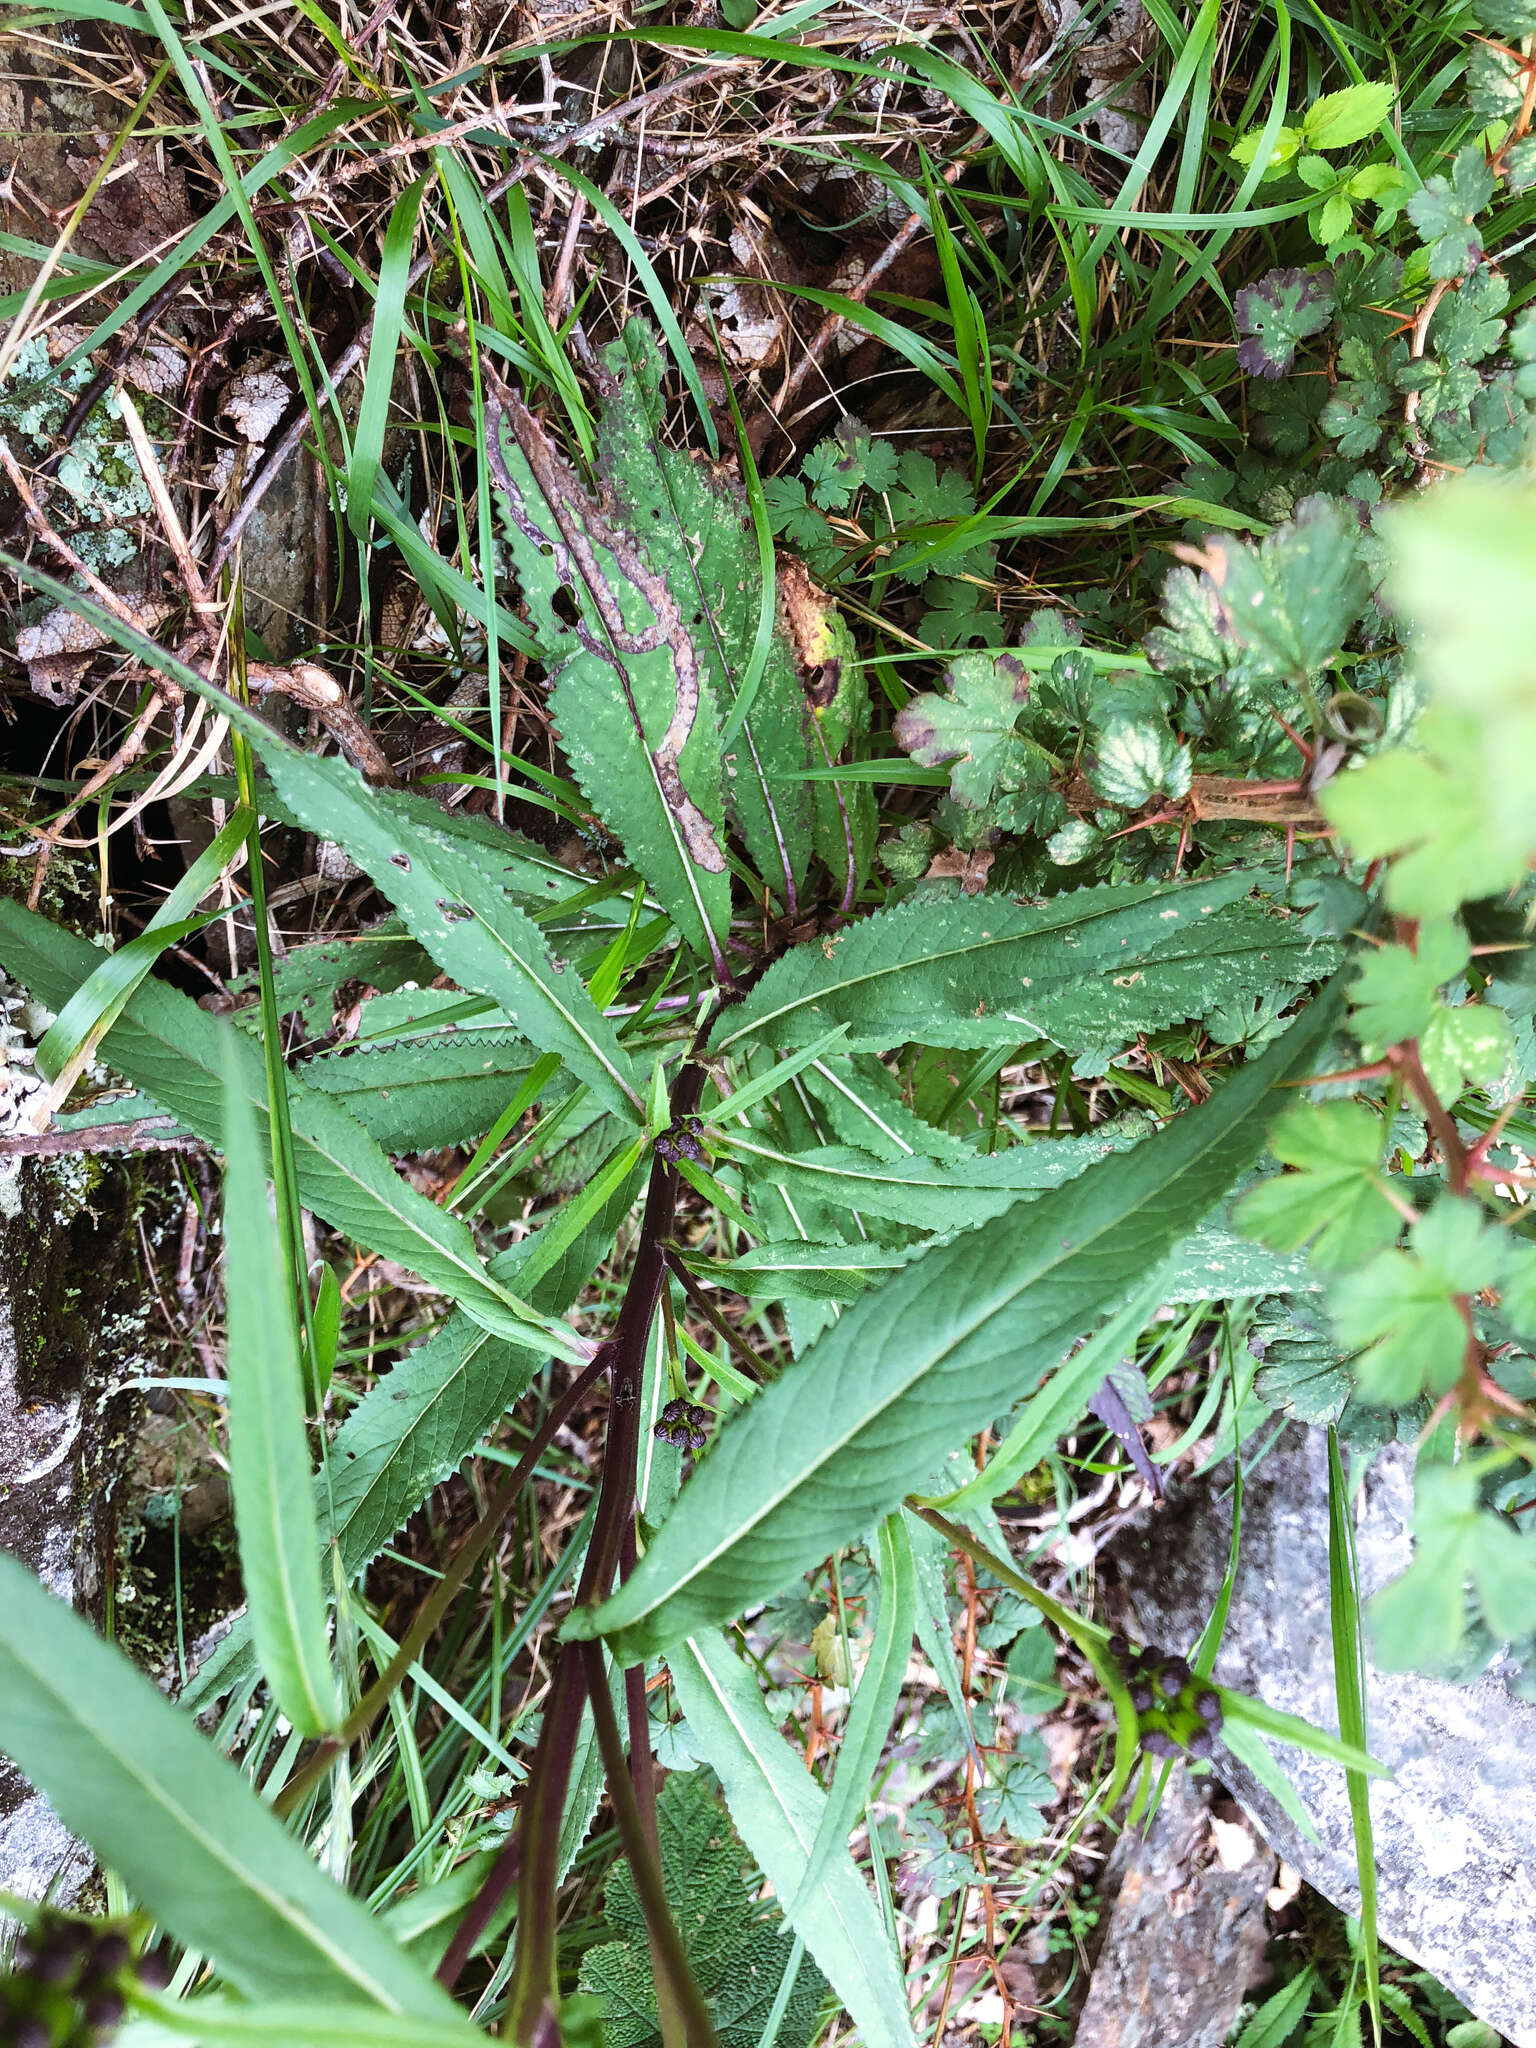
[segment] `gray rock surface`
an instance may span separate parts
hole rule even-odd
[[[95,1616],[100,1610],[104,1561],[110,1556],[114,1523],[113,1481],[128,1446],[116,1440],[96,1397],[142,1336],[142,1311],[135,1312],[136,1212],[144,1168],[92,1156],[49,1160],[0,1154],[0,1547],[19,1558],[56,1594]],[[39,1897],[53,1882],[65,1898],[75,1895],[93,1862],[4,1756],[0,1756],[0,1892]],[[25,1106],[37,1087],[29,1062],[26,1004],[0,976],[0,1136],[29,1129]]]
[[[1246,1994],[1264,1975],[1267,1934],[1264,1905],[1276,1871],[1276,1859],[1237,1823],[1219,1832],[1212,1827],[1210,1780],[1192,1781],[1181,1764],[1174,1769],[1150,1830],[1127,1829],[1112,1855],[1099,1896],[1112,1905],[1073,2048],[1223,2048]]]
[[[1509,1695],[1496,1670],[1469,1687],[1368,1670],[1369,1741],[1372,1752],[1395,1772],[1392,1782],[1376,1781],[1372,1794],[1381,1937],[1394,1949],[1430,1970],[1473,2012],[1522,2048],[1536,2048],[1536,1708]],[[1326,1434],[1292,1425],[1245,1486],[1240,1568],[1216,1677],[1327,1729],[1336,1729],[1327,1565]],[[1230,1472],[1226,1467],[1181,1493],[1123,1534],[1110,1551],[1128,1626],[1143,1640],[1186,1651],[1210,1614],[1226,1564],[1231,1524]],[[1287,1746],[1276,1753],[1317,1827],[1320,1843],[1310,1844],[1268,1794],[1224,1752],[1218,1752],[1218,1772],[1276,1850],[1320,1892],[1348,1911],[1359,1906],[1345,1779],[1339,1767]],[[1367,1597],[1406,1566],[1411,1555],[1412,1457],[1407,1447],[1390,1446],[1369,1470],[1357,1530],[1362,1582]]]

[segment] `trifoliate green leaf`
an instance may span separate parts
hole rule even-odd
[[[1465,971],[1469,958],[1468,941],[1458,926],[1447,919],[1427,922],[1421,927],[1416,950],[1399,944],[1387,944],[1362,957],[1351,991],[1354,1027],[1367,1054],[1377,1054],[1388,1046],[1418,1036],[1431,1021],[1439,988]]]
[[[1302,131],[1307,146],[1317,150],[1333,150],[1347,147],[1362,140],[1377,129],[1390,112],[1394,98],[1394,88],[1388,82],[1363,82],[1322,96],[1314,102],[1303,117]]]
[[[1249,375],[1273,379],[1281,377],[1292,367],[1299,342],[1322,332],[1334,317],[1334,301],[1331,276],[1327,271],[1279,267],[1237,293],[1234,303],[1235,318],[1242,340],[1237,351],[1238,367]]]
[[[1491,199],[1495,181],[1480,148],[1470,144],[1458,153],[1449,178],[1436,173],[1408,202],[1407,212],[1428,250],[1428,274],[1439,280],[1463,276],[1482,258],[1483,242],[1474,220]]]
[[[1239,1201],[1233,1219],[1237,1230],[1280,1251],[1293,1251],[1312,1240],[1312,1263],[1323,1272],[1356,1266],[1397,1238],[1403,1219],[1388,1194],[1381,1160],[1385,1131],[1380,1119],[1358,1101],[1297,1105],[1278,1120],[1271,1134],[1272,1151],[1292,1172],[1263,1181]]]
[[[1382,1406],[1403,1407],[1426,1390],[1440,1395],[1456,1384],[1469,1336],[1456,1296],[1475,1293],[1497,1281],[1503,1260],[1503,1244],[1470,1200],[1444,1195],[1414,1226],[1409,1249],[1383,1251],[1361,1270],[1335,1281],[1328,1299],[1339,1337],[1351,1348],[1364,1347],[1354,1367],[1362,1398]]]
[[[1499,1641],[1521,1640],[1536,1632],[1536,1541],[1478,1502],[1478,1477],[1465,1465],[1453,1467],[1420,1463],[1415,1482],[1414,1559],[1408,1570],[1372,1599],[1368,1610],[1374,1661],[1382,1670],[1433,1669],[1453,1663],[1466,1631],[1466,1583],[1470,1579],[1489,1630]]]
[[[1158,795],[1177,801],[1188,793],[1192,765],[1189,747],[1180,744],[1168,726],[1117,719],[1099,733],[1094,757],[1089,768],[1089,783],[1107,802],[1137,809]]]

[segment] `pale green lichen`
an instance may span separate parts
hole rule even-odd
[[[55,484],[73,502],[74,518],[69,537],[86,563],[100,571],[124,565],[138,553],[137,523],[150,509],[150,500],[120,419],[104,400],[94,405],[75,433],[56,471]],[[37,457],[49,452],[71,406],[95,373],[88,358],[61,373],[54,368],[44,338],[35,336],[19,352],[4,390],[0,390],[0,423],[31,444]]]

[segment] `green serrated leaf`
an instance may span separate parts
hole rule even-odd
[[[1295,1172],[1264,1181],[1241,1200],[1233,1218],[1239,1230],[1285,1252],[1311,1242],[1313,1262],[1323,1272],[1356,1266],[1397,1238],[1403,1218],[1387,1193],[1381,1161],[1385,1135],[1381,1122],[1364,1104],[1340,1101],[1298,1105],[1277,1121],[1270,1139],[1274,1155]]]
[[[1500,1641],[1526,1639],[1536,1632],[1536,1541],[1478,1503],[1478,1476],[1467,1464],[1449,1467],[1421,1462],[1415,1476],[1414,1557],[1409,1569],[1371,1599],[1368,1610],[1375,1662],[1382,1670],[1442,1669],[1453,1664],[1465,1634],[1466,1583],[1471,1581],[1490,1632]]]
[[[1041,1034],[1030,1020],[1054,983],[1102,970],[1112,961],[1127,966],[1186,926],[1198,926],[1246,892],[1252,877],[1232,874],[1193,884],[1123,884],[1072,891],[1032,908],[1002,897],[983,896],[947,905],[943,933],[937,945],[931,906],[916,900],[876,914],[831,937],[796,949],[775,965],[714,1030],[711,1049],[723,1053],[751,1038],[785,1048],[809,1042],[839,1022],[848,1025],[852,1050],[880,1051],[911,1040],[945,1046],[978,1048]]]
[[[513,1032],[464,1028],[396,1044],[342,1047],[300,1062],[294,1070],[305,1084],[339,1101],[379,1144],[392,1153],[427,1151],[472,1140],[486,1133],[529,1075],[538,1056],[528,1042]]]
[[[1484,243],[1474,220],[1492,198],[1495,180],[1480,146],[1471,143],[1458,152],[1449,178],[1436,173],[1408,200],[1407,213],[1429,251],[1428,273],[1439,280],[1463,276],[1480,260]]]
[[[757,2048],[791,1955],[792,1943],[777,1907],[753,1898],[745,1881],[742,1857],[718,1798],[700,1772],[670,1775],[657,1802],[656,1819],[663,1882],[692,1972],[708,2005],[721,2048]],[[589,1947],[582,1959],[580,1988],[602,2002],[605,2048],[658,2048],[662,2035],[644,1914],[630,1868],[620,1861],[608,1877],[604,1915],[615,1939]],[[787,2048],[805,2048],[826,1989],[819,1969],[802,1963],[777,2038]]]
[[[1108,802],[1130,808],[1139,808],[1157,797],[1178,801],[1188,793],[1192,767],[1191,753],[1167,726],[1116,719],[1099,731],[1088,777],[1095,791]]]
[[[644,536],[630,531],[593,498],[519,399],[497,380],[487,410],[487,455],[507,509],[509,549],[555,673],[550,703],[567,757],[584,792],[694,948],[709,957],[730,919],[730,887],[724,852],[724,813],[714,691],[701,652],[704,611],[692,579],[675,589]],[[629,422],[616,396],[605,411],[608,463],[635,460],[634,438],[650,447],[640,382],[629,379]],[[563,590],[575,604],[582,624],[572,624],[554,602]]]
[[[915,695],[897,716],[893,731],[898,744],[924,767],[951,763],[950,795],[966,809],[987,812],[1002,829],[1051,830],[1063,814],[1059,797],[1052,802],[1051,781],[1059,764],[1020,727],[1030,700],[1030,673],[1015,655],[963,654],[946,671],[947,693]]]
[[[1238,366],[1248,375],[1276,380],[1291,368],[1299,342],[1324,331],[1332,320],[1335,308],[1331,276],[1326,271],[1297,268],[1273,269],[1255,284],[1239,290],[1234,301],[1234,313],[1242,338],[1237,351]]]
[[[660,435],[662,357],[646,324],[632,320],[603,356],[611,382],[599,422],[599,468],[616,514],[631,535],[643,536],[645,551],[679,601],[702,674],[724,715],[734,708],[750,662],[762,592],[762,572],[745,496],[691,454],[665,446]],[[783,901],[804,882],[813,847],[813,799],[809,784],[786,779],[814,764],[809,749],[810,712],[790,638],[780,617],[744,725],[722,762],[724,806],[759,872]]]
[[[1353,1365],[1363,1399],[1390,1407],[1404,1407],[1426,1389],[1438,1395],[1456,1383],[1470,1337],[1457,1298],[1496,1284],[1505,1254],[1498,1234],[1483,1223],[1479,1208],[1468,1200],[1444,1194],[1413,1227],[1408,1249],[1383,1251],[1358,1271],[1339,1277],[1330,1291],[1329,1303],[1339,1335],[1348,1347],[1364,1347]]]
[[[1103,1162],[1052,1196],[940,1246],[845,1311],[838,1324],[732,1419],[692,1478],[634,1574],[609,1602],[573,1615],[568,1631],[612,1636],[628,1660],[741,1610],[892,1509],[956,1444],[1023,1395],[1083,1331],[1198,1222],[1255,1155],[1278,1107],[1272,1089],[1307,1065],[1333,1024],[1337,996],[1314,1005],[1272,1050],[1225,1082],[1214,1097],[1123,1157]]]
[[[1390,82],[1363,82],[1320,96],[1305,112],[1302,127],[1306,144],[1311,148],[1324,151],[1344,148],[1360,141],[1377,129],[1390,113],[1396,95]]]
[[[402,792],[368,787],[347,763],[310,757],[271,743],[262,749],[275,788],[307,828],[337,840],[395,903],[413,934],[460,986],[489,996],[538,1050],[557,1053],[606,1105],[630,1122],[639,1122],[642,1102],[629,1059],[571,967],[553,957],[541,932],[507,894],[497,852],[447,829],[435,805]]]
[[[1465,934],[1450,920],[1434,920],[1422,924],[1415,947],[1389,943],[1362,956],[1351,991],[1352,1023],[1368,1056],[1378,1054],[1388,1046],[1418,1036],[1431,1022],[1439,988],[1466,971],[1470,949]]]

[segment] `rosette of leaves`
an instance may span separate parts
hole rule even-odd
[[[710,2010],[721,2048],[757,2048],[791,1962],[793,1946],[778,1908],[757,1896],[747,1877],[747,1860],[706,1772],[674,1772],[659,1795],[656,1817],[663,1882],[691,1969]],[[628,1864],[620,1863],[610,1873],[603,1901],[610,1939],[588,1949],[582,1961],[580,1988],[600,2004],[606,2048],[658,2048],[662,2037],[645,1918]],[[776,2039],[785,2048],[802,2048],[812,2035],[827,1985],[814,1964],[801,1956]]]

